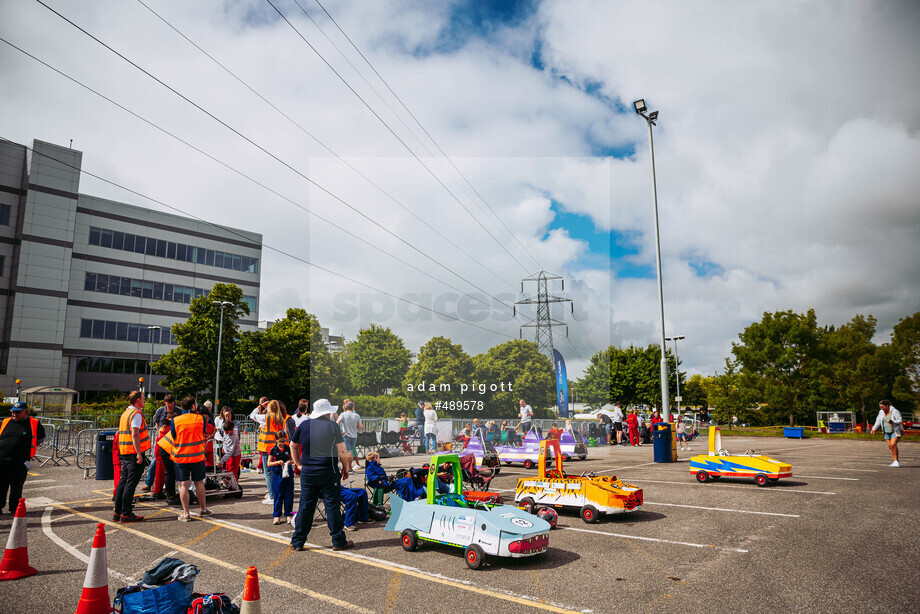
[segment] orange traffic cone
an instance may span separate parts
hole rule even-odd
[[[108,585],[108,572],[104,523],[99,523],[95,534],[87,571],[80,600],[75,614],[111,614],[113,610],[109,596]]]
[[[247,568],[242,600],[240,614],[262,614],[257,567],[251,566]]]
[[[13,522],[5,551],[0,566],[0,581],[13,580],[30,576],[36,574],[37,570],[29,565],[27,544],[26,507],[24,498],[20,498],[15,513]]]

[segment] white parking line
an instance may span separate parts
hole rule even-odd
[[[55,508],[49,505],[44,511],[42,518],[42,529],[44,534],[53,542],[82,562],[88,565],[89,561],[89,556],[84,554],[55,534],[51,527],[51,513]],[[118,580],[126,585],[132,584],[136,581],[130,577],[113,570],[109,567],[108,572],[110,576]],[[68,514],[58,519],[66,518],[72,514]]]
[[[747,553],[749,550],[736,548],[717,546],[709,544],[701,544],[668,540],[657,538],[646,537],[605,532],[596,530],[559,526],[558,528],[607,536],[620,538],[655,542],[674,545],[680,545],[701,548],[705,548],[742,553]]]
[[[741,513],[759,515],[777,516],[784,517],[798,518],[801,516],[797,514],[791,514],[764,512],[756,511],[720,508],[699,506],[680,504],[651,502],[645,501],[642,505],[655,505],[677,507],[696,509],[714,511]]]
[[[837,495],[833,492],[813,491],[787,488],[782,487],[778,488],[774,487],[761,487],[735,486],[727,484],[717,484],[711,483],[706,485],[708,487],[715,487],[743,489],[766,492],[800,493],[829,495]],[[672,484],[677,485],[692,486],[697,485],[696,482],[684,482],[662,481],[644,479],[640,479],[635,482],[639,485],[648,483]],[[631,482],[634,480],[628,480]]]
[[[69,485],[40,486],[35,488],[29,488],[29,484],[27,483],[22,492],[42,492],[46,490],[68,487]]]
[[[836,480],[855,481],[859,481],[859,478],[840,477],[820,476],[806,475],[796,474],[795,477],[807,478],[820,479]]]
[[[39,480],[27,480],[24,485],[24,488],[34,484],[46,483],[50,482],[54,482],[57,480],[51,479],[43,479]]]
[[[878,472],[879,470],[862,469],[858,469],[843,467],[834,467],[824,466],[820,467],[810,466],[802,466],[796,465],[797,468],[802,469],[812,469],[825,470],[842,471],[865,472]]]

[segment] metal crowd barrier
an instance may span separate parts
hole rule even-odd
[[[40,422],[44,425],[53,427],[53,436],[51,440],[50,453],[41,464],[42,467],[50,461],[55,465],[65,464],[70,465],[68,458],[76,455],[76,442],[79,431],[88,428],[93,428],[94,424],[90,421],[76,420],[57,418],[39,417]],[[46,442],[48,441],[46,429]]]

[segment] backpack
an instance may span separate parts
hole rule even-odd
[[[193,595],[186,614],[240,614],[240,608],[232,603],[231,599],[228,595],[221,593],[213,593],[204,595],[198,594]]]

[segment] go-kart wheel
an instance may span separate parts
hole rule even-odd
[[[710,476],[707,472],[703,471],[698,471],[696,474],[696,478],[698,482],[703,483],[709,481],[710,477]]]
[[[562,456],[564,462],[568,462],[571,460],[571,456],[569,454],[565,453]]]
[[[530,497],[525,497],[520,503],[522,508],[528,513],[534,514],[537,511],[534,499]]]
[[[523,464],[525,469],[531,469],[536,465],[533,461],[529,459],[525,459]]]
[[[588,455],[580,455],[579,458],[579,460],[586,460],[587,456]]]
[[[598,512],[592,505],[586,505],[581,508],[580,513],[583,520],[587,523],[592,524],[597,522],[598,518]]]
[[[485,555],[481,547],[476,544],[472,544],[466,548],[464,554],[468,567],[475,570],[481,568],[485,561]]]
[[[769,477],[764,474],[758,474],[755,476],[755,480],[758,486],[763,487],[767,486],[769,482]]]
[[[405,551],[415,551],[418,546],[418,540],[416,531],[409,529],[405,529],[401,534],[401,542]]]
[[[237,487],[239,491],[232,494],[233,498],[240,499],[243,497],[243,486],[239,483]]]

